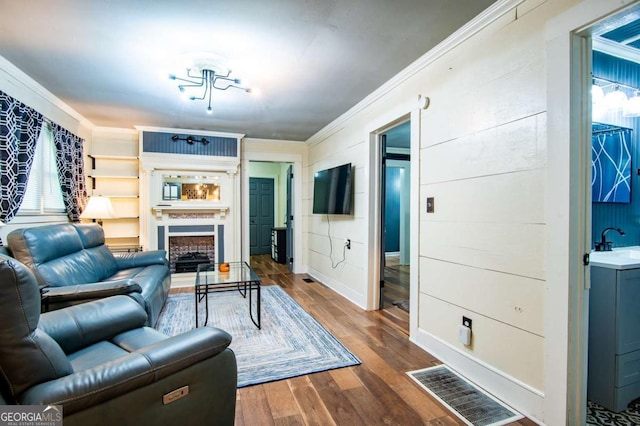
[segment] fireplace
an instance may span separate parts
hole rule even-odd
[[[187,236],[169,236],[169,260],[171,273],[195,272],[199,263],[210,263],[214,262],[215,256],[215,239],[213,235],[191,235]]]

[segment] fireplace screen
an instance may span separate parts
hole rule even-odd
[[[213,263],[215,258],[215,251],[214,236],[211,235],[207,236],[169,236],[169,260],[171,273],[195,272],[199,263]]]

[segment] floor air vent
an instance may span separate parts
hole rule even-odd
[[[448,368],[445,364],[439,366],[408,372],[407,374],[429,393],[449,409],[468,425],[477,426],[495,426],[508,424],[522,418],[521,415]]]
[[[314,280],[310,278],[303,278],[303,281],[307,283],[311,283],[315,281]]]

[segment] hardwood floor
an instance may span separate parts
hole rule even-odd
[[[401,302],[408,305],[410,297],[410,293],[409,289],[410,283],[410,269],[409,265],[399,265],[399,256],[391,255],[387,255],[385,260],[384,277],[385,285],[382,294],[382,308],[390,315],[397,316],[399,313],[398,324],[403,324],[405,334],[409,335],[409,330],[408,315],[403,315],[398,311],[408,311],[408,306],[404,309],[400,308],[396,303]],[[406,317],[406,321],[402,321],[402,317]]]
[[[260,276],[264,285],[278,284],[331,332],[362,361],[361,365],[317,373],[280,381],[237,389],[236,425],[420,425],[460,425],[464,424],[414,383],[405,372],[439,364],[438,360],[411,343],[399,323],[403,314],[408,324],[408,314],[400,309],[392,315],[386,310],[370,312],[364,311],[318,282],[304,282],[308,276],[289,273],[285,265],[274,264],[267,255],[252,257],[251,265]],[[532,426],[535,422],[525,419],[512,424]]]

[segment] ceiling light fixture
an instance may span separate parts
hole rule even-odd
[[[594,117],[597,116],[600,121],[605,114],[612,113],[621,113],[626,117],[636,117],[640,116],[640,102],[639,89],[635,87],[604,78],[593,76],[592,95],[592,108]],[[628,92],[634,93],[634,97],[629,97]]]
[[[184,83],[178,85],[178,89],[190,100],[203,100],[208,99],[207,113],[211,114],[213,110],[211,105],[212,99],[212,93],[214,89],[224,91],[230,88],[236,88],[251,94],[251,89],[242,85],[241,79],[231,77],[232,71],[222,64],[220,59],[211,55],[206,54],[193,60],[191,65],[187,66],[187,72],[186,77],[179,77],[174,74],[169,74],[169,79],[179,81]]]

